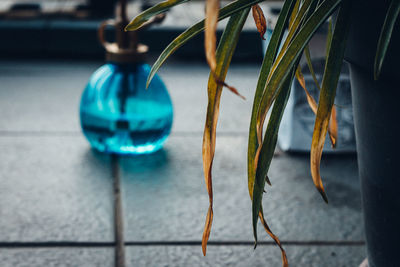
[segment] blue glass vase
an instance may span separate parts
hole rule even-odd
[[[154,152],[160,149],[170,133],[173,119],[173,110],[171,100],[167,90],[159,75],[154,77],[148,89],[146,91],[146,80],[150,70],[149,65],[141,63],[107,63],[99,68],[91,77],[83,93],[80,106],[80,119],[83,132],[92,147],[101,152],[123,154],[141,154]]]

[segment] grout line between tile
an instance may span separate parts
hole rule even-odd
[[[281,245],[294,246],[365,246],[365,241],[360,240],[358,241],[318,241],[314,240],[308,241],[300,241],[289,240],[285,241],[281,241]],[[201,246],[201,241],[132,241],[128,241],[124,243],[127,246]],[[208,244],[210,246],[255,246],[253,241],[239,241],[209,241]],[[268,246],[272,245],[274,246],[277,244],[273,241],[260,241],[256,243],[259,246]]]
[[[101,242],[59,241],[50,241],[46,242],[0,242],[0,248],[51,248],[58,248],[62,247],[71,248],[84,248],[109,247],[113,247],[117,244],[113,242]],[[307,241],[286,240],[280,242],[286,246],[365,246],[365,241],[360,240],[350,241],[345,241],[341,240],[335,241],[311,240]],[[121,245],[130,246],[201,246],[201,241],[192,240],[194,241],[133,241],[121,242]],[[209,241],[208,246],[255,246],[253,241],[239,241]],[[272,241],[259,241],[258,246],[273,246],[276,244]]]
[[[115,154],[111,154],[111,162],[113,182],[114,196],[114,220],[115,242],[115,267],[125,267],[125,247],[123,233],[123,218],[121,198],[120,181],[119,167],[118,160],[118,156]]]
[[[115,246],[115,242],[97,242],[75,241],[55,241],[33,242],[14,242],[10,241],[12,242],[0,242],[0,248],[58,248],[62,247],[73,248],[83,248],[81,247],[95,248],[100,247],[98,248],[113,247]]]

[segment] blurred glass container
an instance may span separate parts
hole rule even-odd
[[[81,124],[84,134],[92,146],[96,149],[103,152],[123,154],[140,154],[153,152],[161,148],[170,133],[173,117],[173,110],[171,100],[164,84],[158,76],[155,77],[146,91],[146,80],[150,70],[150,66],[146,64],[125,64],[107,63],[99,68],[91,77],[81,99],[80,112]]]
[[[122,4],[120,16],[116,21],[110,20],[103,22],[99,29],[99,38],[106,51],[106,57],[107,63],[99,68],[91,77],[83,93],[80,106],[80,117],[82,129],[91,146],[101,152],[121,154],[142,154],[154,152],[160,149],[166,140],[171,130],[173,118],[173,108],[169,94],[160,77],[156,74],[146,90],[146,83],[151,67],[144,62],[148,47],[138,43],[137,32],[125,32],[123,28],[127,25],[126,12]],[[104,32],[107,25],[115,28],[116,42],[112,43],[106,41]]]

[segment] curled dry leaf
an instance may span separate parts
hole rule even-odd
[[[337,85],[341,71],[345,51],[348,32],[349,27],[348,26],[350,18],[351,5],[352,1],[343,1],[338,13],[328,54],[321,89],[318,108],[315,123],[310,154],[311,158],[310,163],[312,178],[317,189],[320,193],[325,201],[328,202],[322,183],[322,179],[320,173],[320,165],[322,152],[331,114],[333,108]]]
[[[332,148],[336,148],[336,143],[338,132],[338,126],[336,116],[336,108],[334,105],[332,108],[331,114],[328,131],[332,147]]]
[[[306,87],[305,78],[304,80],[304,75],[302,74],[300,66],[298,66],[296,70],[296,71],[295,75],[299,83],[302,87],[304,90],[306,94],[307,101],[310,107],[314,114],[317,114],[317,104],[314,98],[309,92]],[[337,127],[336,110],[335,106],[333,106],[328,129],[328,132],[332,147],[333,148],[337,147],[336,146],[337,135],[338,133]],[[315,80],[317,88],[320,90],[319,82]]]
[[[219,11],[219,7],[220,5],[219,0],[207,0],[206,5],[205,31],[205,50],[206,58],[212,72],[215,72],[216,66],[216,31],[218,19]]]
[[[202,148],[203,164],[206,185],[209,196],[209,206],[202,238],[202,246],[203,254],[206,255],[207,244],[210,234],[213,217],[213,208],[212,171],[212,165],[215,152],[216,134],[216,129],[218,120],[220,100],[224,82],[239,36],[250,9],[250,7],[233,15],[228,22],[220,41],[216,54],[216,70],[210,72],[208,87],[208,100],[206,120],[203,137],[203,144]]]
[[[277,244],[281,251],[282,263],[282,267],[287,267],[289,266],[285,250],[284,250],[279,239],[270,229],[263,215],[263,213],[264,212],[260,211],[259,216],[261,222],[265,230],[275,242]]]
[[[262,39],[265,40],[264,36],[267,29],[267,26],[265,17],[263,12],[261,8],[258,4],[252,6],[252,13],[258,32],[259,32]]]

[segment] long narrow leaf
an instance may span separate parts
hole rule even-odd
[[[202,239],[202,246],[203,254],[206,255],[206,250],[207,244],[210,234],[213,216],[213,202],[212,179],[212,166],[215,150],[216,129],[219,112],[219,104],[223,86],[215,81],[215,74],[219,80],[224,80],[228,70],[240,33],[248,15],[250,8],[247,8],[231,17],[221,38],[216,54],[216,59],[217,63],[215,72],[211,71],[208,84],[208,101],[206,121],[204,130],[202,156],[203,154],[203,166],[206,186],[209,196],[209,208],[207,214],[205,226]]]
[[[297,0],[295,4],[291,13],[291,15],[289,21],[289,28],[290,30],[293,26],[293,23],[295,19],[297,14],[298,14],[300,6],[300,4],[302,0]]]
[[[304,77],[301,71],[300,65],[299,67],[298,65],[295,75],[299,83],[304,90],[306,94],[307,101],[310,107],[314,114],[317,114],[317,104],[314,98],[309,92],[306,87],[306,85]],[[328,130],[329,135],[332,146],[332,148],[335,148],[336,144],[337,136],[337,125],[336,114],[336,110],[335,106],[333,106],[329,125]],[[319,84],[317,80],[317,84],[319,87]],[[306,47],[305,52],[307,49]]]
[[[204,30],[204,19],[194,25],[187,29],[173,40],[163,51],[159,56],[156,61],[153,65],[151,69],[146,83],[147,88],[154,76],[167,58],[188,41],[200,33]],[[265,0],[236,0],[223,8],[219,11],[219,15],[218,20],[224,19],[240,11]]]
[[[332,42],[333,26],[333,20],[331,16],[328,20],[328,30],[326,44],[326,48],[325,57],[327,58],[329,54],[331,42]]]
[[[311,74],[317,89],[320,91],[321,89],[320,85],[315,73],[312,63],[312,61],[310,53],[309,46],[307,45],[304,51],[304,53],[306,57],[306,61]],[[328,43],[328,38],[327,41]]]
[[[336,109],[334,105],[332,111],[328,131],[332,147],[333,148],[337,147],[336,146],[337,134],[337,130]],[[305,92],[307,97],[308,102],[312,110],[316,115],[317,107],[316,102],[309,92],[306,88],[306,83],[299,67],[296,71],[296,77],[303,80],[299,80],[299,81]],[[315,83],[318,89],[320,90],[320,86],[317,80],[314,72],[312,66],[311,59],[309,51],[309,45],[307,45],[304,51],[306,54],[307,61]],[[327,38],[326,53],[328,53],[332,37],[332,20],[330,17],[329,22]],[[318,1],[313,1],[307,13],[307,18],[314,12],[316,7],[317,7]]]
[[[338,134],[338,126],[336,114],[336,107],[334,106],[333,105],[332,110],[329,126],[328,127],[328,131],[332,147],[333,148],[335,148]],[[326,44],[326,58],[328,58],[333,34],[333,20],[331,16],[328,21],[328,30]],[[319,90],[321,91],[320,87],[318,85]]]
[[[309,92],[306,87],[306,85],[304,77],[301,71],[300,65],[299,65],[296,70],[296,74],[295,75],[299,83],[304,90],[306,94],[307,101],[310,107],[314,114],[316,114],[317,110],[317,104],[314,98]]]
[[[347,37],[351,5],[350,0],[344,0],[341,5],[335,25],[330,50],[326,62],[319,102],[313,135],[311,150],[311,158],[310,162],[312,178],[317,189],[321,194],[324,200],[329,202],[325,193],[320,174],[320,163],[324,144],[332,108],[334,101],[338,81],[342,66]]]
[[[261,206],[264,187],[270,164],[272,160],[277,141],[279,128],[283,113],[285,109],[290,92],[293,79],[293,74],[288,77],[284,84],[282,89],[278,95],[273,107],[263,142],[261,146],[261,151],[258,158],[254,159],[258,161],[258,169],[257,167],[253,195],[252,207],[253,219],[253,232],[257,232],[257,218],[259,217],[267,233],[271,236],[281,249],[283,266],[288,266],[288,264],[285,252],[281,245],[280,241],[272,232],[269,228],[264,219],[263,216],[259,216],[262,212],[262,206]]]
[[[185,2],[190,1],[188,0],[168,0],[160,3],[144,11],[135,17],[125,28],[126,31],[131,31],[139,29],[144,24],[152,17],[167,11],[174,6],[178,5]]]
[[[290,71],[301,54],[307,44],[315,32],[319,27],[335,9],[340,4],[341,0],[325,0],[310,17],[303,26],[285,51],[281,59],[273,71],[270,79],[266,85],[260,104],[257,116],[257,138],[259,143],[261,143],[263,126],[266,115],[279,90],[278,89],[282,87],[284,81],[289,74]],[[259,148],[255,154],[259,153]]]
[[[295,3],[295,0],[289,0],[284,3],[267,48],[260,72],[253,102],[252,112],[249,131],[248,150],[248,189],[251,200],[253,200],[253,192],[255,177],[255,161],[254,161],[257,148],[258,148],[259,144],[257,140],[256,123],[256,119],[257,117],[259,104],[266,84],[268,75],[278,52],[285,29],[289,19],[291,9]],[[259,216],[261,220],[266,223],[262,210],[262,206],[261,203]],[[275,235],[268,231],[269,227],[264,227],[269,235],[275,240]],[[257,231],[254,232],[255,241],[257,242]],[[285,254],[282,248],[282,258]]]
[[[255,153],[258,146],[256,131],[256,117],[258,112],[258,108],[263,92],[265,85],[267,81],[267,76],[271,68],[279,49],[280,44],[284,33],[285,27],[288,21],[290,12],[296,0],[287,0],[284,4],[268,45],[263,61],[260,72],[253,102],[252,113],[250,124],[249,132],[248,153],[248,187],[250,198],[253,199],[253,191],[255,175],[254,162]]]
[[[375,59],[374,68],[374,76],[375,80],[378,80],[386,54],[387,49],[389,45],[393,29],[398,16],[400,12],[400,0],[392,0],[387,13],[380,35],[378,43],[377,51]]]
[[[269,80],[271,76],[277,65],[276,63],[280,61],[288,47],[293,38],[298,31],[300,27],[301,23],[305,18],[306,16],[306,12],[310,7],[312,0],[304,0],[299,10],[292,21],[289,23],[290,25],[288,33],[280,51],[278,55],[277,59],[272,67],[272,71],[269,74],[268,78]],[[292,14],[290,19],[292,20],[293,14]]]

